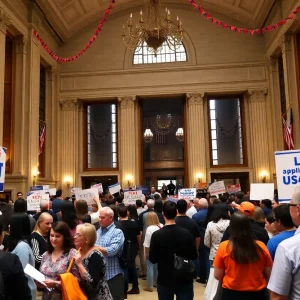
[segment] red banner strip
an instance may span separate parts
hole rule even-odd
[[[79,52],[75,55],[71,57],[67,58],[60,57],[51,50],[46,43],[39,34],[37,30],[34,30],[33,35],[39,40],[42,47],[50,56],[58,62],[60,63],[64,63],[71,62],[76,60],[81,56],[90,48],[94,41],[95,41],[102,30],[103,25],[106,23],[108,15],[110,15],[113,5],[116,1],[117,0],[111,0],[109,5],[100,21],[94,34],[90,39],[86,46]]]
[[[296,7],[296,8],[288,17],[281,21],[275,24],[259,29],[250,30],[250,29],[236,27],[225,23],[216,19],[206,12],[201,5],[199,5],[193,0],[188,0],[188,1],[195,9],[199,11],[199,13],[203,16],[208,20],[209,20],[214,24],[218,26],[221,26],[226,29],[230,29],[230,30],[235,32],[253,35],[256,34],[260,34],[274,30],[279,28],[287,23],[287,21],[291,20],[298,14],[300,10],[300,6]]]

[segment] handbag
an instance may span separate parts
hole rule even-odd
[[[178,257],[175,253],[174,255],[174,276],[179,279],[188,280],[193,280],[193,279],[195,275],[195,266],[192,260],[179,256]]]
[[[222,289],[221,282],[214,277],[214,268],[210,268],[210,272],[209,277],[204,293],[204,299],[207,300],[217,300],[221,299],[221,293]]]
[[[71,273],[70,272],[72,266],[74,262],[74,258],[72,258],[70,262],[66,273],[60,275],[61,283],[62,295],[62,299],[65,300],[86,300],[88,299],[86,295],[84,294],[79,285],[77,278]]]

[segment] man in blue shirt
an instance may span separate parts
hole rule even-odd
[[[56,196],[54,200],[52,202],[52,209],[54,214],[58,214],[56,213],[60,212],[60,208],[63,202],[62,190],[57,190],[56,192]]]
[[[288,204],[282,204],[273,209],[274,220],[275,219],[274,225],[276,229],[280,233],[269,240],[267,244],[267,247],[273,260],[274,260],[276,251],[278,246],[282,241],[291,237],[294,236],[296,229],[293,223],[290,213],[289,209]]]
[[[123,232],[115,226],[114,221],[114,214],[113,210],[109,207],[105,207],[100,210],[99,218],[99,222],[101,227],[97,232],[97,238],[95,246],[97,246],[104,256],[106,261],[106,277],[113,299],[114,300],[124,300],[124,278],[123,271],[119,264],[119,258],[122,253],[124,241],[125,240]]]
[[[204,222],[204,221],[206,218],[207,213],[208,209],[208,203],[207,199],[203,198],[200,199],[196,198],[195,197],[194,204],[195,208],[197,209],[197,213],[192,216],[192,220],[193,219],[197,222]]]

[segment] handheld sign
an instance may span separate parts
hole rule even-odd
[[[228,185],[227,188],[228,193],[236,193],[241,191],[241,187],[240,184],[237,184],[233,185]]]
[[[56,188],[52,188],[50,189],[49,190],[50,196],[56,196]]]
[[[102,183],[97,183],[99,184],[96,184],[90,187],[93,188],[97,188],[99,193],[103,193],[103,190]]]
[[[276,174],[277,180],[278,194],[278,198],[279,202],[289,202],[297,186],[300,186],[300,150],[293,150],[289,151],[281,151],[275,152]]]
[[[40,209],[40,204],[41,200],[45,200],[49,201],[49,194],[43,194],[32,192],[34,193],[29,193],[27,196],[27,210],[30,211],[36,211]]]
[[[30,187],[30,191],[33,191],[46,190],[48,191],[49,189],[49,185],[40,185],[38,186],[34,186]]]
[[[75,195],[75,193],[82,190],[82,188],[74,187],[72,187],[71,190],[71,195]]]
[[[196,192],[197,194],[196,188],[190,188],[188,189],[180,189],[178,194],[178,198],[180,199],[189,200],[193,200],[196,196]]]
[[[224,183],[224,181],[217,181],[215,182],[214,182],[209,185],[209,189],[208,190],[211,195],[216,195],[226,193],[226,189]]]
[[[0,192],[3,192],[4,190],[5,174],[6,155],[6,151],[7,149],[3,147],[0,147]]]
[[[84,200],[89,204],[93,204],[95,203],[94,198],[98,199],[99,201],[99,197],[98,190],[95,188],[91,188],[93,189],[88,189],[77,191],[75,193],[76,200]]]
[[[116,183],[116,184],[109,186],[108,185],[109,191],[109,193],[112,195],[119,192],[121,188],[120,183]]]
[[[130,191],[124,192],[124,203],[126,206],[129,205],[134,205],[136,204],[136,200],[141,200],[142,191],[140,190],[136,190],[138,191]]]
[[[274,183],[252,183],[250,189],[250,200],[259,200],[268,199],[272,200],[274,197]]]

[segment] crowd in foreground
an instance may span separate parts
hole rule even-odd
[[[143,289],[151,294],[156,288],[159,300],[173,299],[175,294],[178,300],[189,300],[203,295],[194,295],[194,284],[207,284],[210,288],[206,291],[205,298],[229,300],[241,299],[272,300],[300,299],[300,249],[299,245],[300,205],[300,193],[296,191],[289,204],[280,204],[274,200],[264,199],[259,202],[251,201],[241,191],[235,195],[223,195],[219,198],[208,195],[199,195],[192,201],[180,199],[176,202],[168,200],[165,194],[160,194],[152,188],[149,197],[136,201],[136,205],[124,206],[122,194],[110,195],[100,195],[100,200],[89,208],[86,201],[69,198],[63,199],[61,190],[57,191],[56,197],[50,201],[41,201],[40,210],[36,212],[28,212],[26,202],[18,192],[18,198],[13,204],[1,198],[0,205],[0,244],[2,248],[0,252],[0,298],[9,299],[36,299],[39,294],[43,300],[63,300],[62,293],[66,284],[62,279],[68,268],[76,279],[82,292],[91,300],[127,299],[131,295],[140,293],[138,278],[147,279],[147,287]],[[42,283],[34,280],[23,272],[28,264],[40,271],[46,277]],[[213,280],[219,282],[219,287],[211,288]],[[1,281],[4,281],[4,291],[1,291]]]

